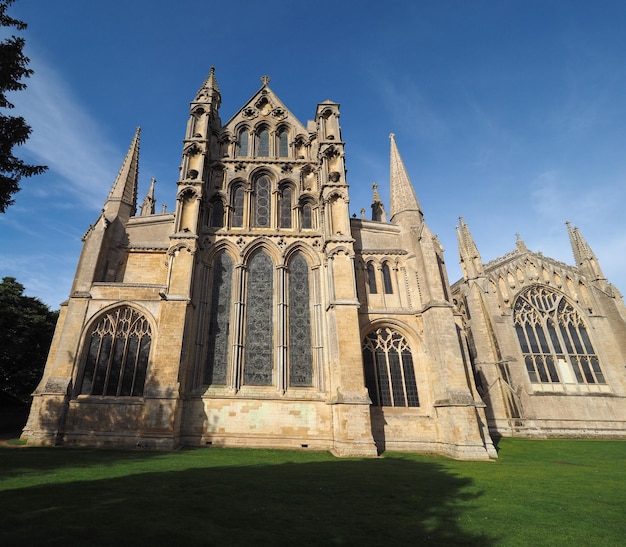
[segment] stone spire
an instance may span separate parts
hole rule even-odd
[[[390,136],[391,143],[390,164],[390,220],[393,222],[395,216],[400,213],[411,211],[418,212],[421,218],[423,214],[419,204],[412,184],[406,171],[404,164],[397,148],[393,132]]]
[[[210,69],[210,73],[197,93],[194,103],[213,103],[215,110],[218,110],[221,104],[221,93],[215,74],[215,67],[211,66]]]
[[[606,281],[598,261],[591,248],[580,232],[578,228],[571,225],[569,221],[566,223],[575,261],[577,267],[581,270],[584,275],[588,277],[593,281]]]
[[[386,214],[382,200],[378,191],[378,187],[377,183],[373,183],[372,187],[373,189],[373,201],[371,206],[372,210],[372,221],[386,222]]]
[[[462,217],[459,217],[459,225],[456,229],[459,249],[460,261],[465,279],[472,279],[484,275],[484,270],[481,257],[469,229],[468,225],[464,222]]]
[[[152,177],[150,188],[148,193],[144,199],[141,207],[140,216],[146,216],[151,215],[155,213],[155,206],[156,200],[154,191],[155,187],[156,179]]]
[[[104,216],[109,220],[115,217],[125,217],[126,219],[135,214],[138,182],[139,157],[140,141],[140,128],[138,127],[122,165],[109,194],[104,206]]]

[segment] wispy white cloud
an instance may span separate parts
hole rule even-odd
[[[59,190],[58,185],[62,185],[63,194],[67,199],[70,190],[72,200],[94,208],[100,208],[117,171],[115,166],[120,160],[120,153],[103,135],[103,131],[94,118],[81,104],[58,72],[48,65],[35,53],[29,51],[30,65],[36,73],[27,81],[28,88],[11,97],[17,114],[24,116],[33,130],[29,139],[23,147],[37,163],[48,165],[50,173],[60,175],[63,180],[38,191],[58,198]]]

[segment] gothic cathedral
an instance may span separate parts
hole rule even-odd
[[[35,445],[117,446],[168,449],[180,446],[237,446],[330,450],[338,456],[375,456],[385,450],[432,452],[463,459],[496,458],[492,435],[626,436],[626,314],[620,294],[605,280],[596,259],[576,228],[569,227],[576,263],[574,268],[529,251],[520,239],[514,252],[484,266],[465,222],[457,229],[464,278],[450,287],[440,242],[430,231],[392,134],[390,160],[390,205],[388,214],[375,187],[371,220],[351,218],[338,104],[327,100],[317,105],[314,120],[301,124],[270,88],[267,76],[251,99],[224,125],[219,116],[221,92],[213,68],[190,106],[174,212],[155,211],[154,181],[137,212],[139,129],[99,217],[87,231],[69,299],[63,305],[43,377],[37,389],[23,437]]]

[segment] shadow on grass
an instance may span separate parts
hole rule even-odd
[[[394,457],[374,460],[334,460],[297,463],[287,462],[236,467],[211,467],[211,449],[206,451],[207,466],[173,471],[144,472],[123,477],[45,485],[5,491],[0,498],[0,545],[11,545],[273,545],[378,545],[428,543],[435,545],[492,546],[493,538],[467,533],[457,525],[461,512],[480,494],[472,493],[472,479],[455,476],[435,462],[416,462]],[[108,458],[124,458],[130,454],[114,452]],[[73,451],[58,451],[63,455],[71,455]],[[87,459],[96,464],[89,452]],[[106,458],[107,451],[98,451]]]

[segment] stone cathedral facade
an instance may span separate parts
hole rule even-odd
[[[385,450],[424,451],[466,459],[497,457],[490,435],[624,435],[626,431],[626,315],[621,298],[602,276],[597,261],[576,229],[569,228],[578,262],[574,268],[528,251],[520,241],[515,252],[484,266],[465,223],[459,227],[459,245],[465,278],[450,287],[440,244],[429,229],[392,134],[391,139],[389,213],[375,188],[371,220],[351,218],[338,103],[318,103],[313,120],[301,124],[262,78],[262,86],[226,124],[220,120],[221,94],[213,69],[190,106],[174,212],[155,211],[154,183],[137,210],[139,129],[99,217],[87,230],[71,293],[63,305],[42,381],[34,394],[31,414],[22,436],[32,444],[118,446],[171,449],[180,446],[231,446],[323,449],[341,456],[374,456]]]

